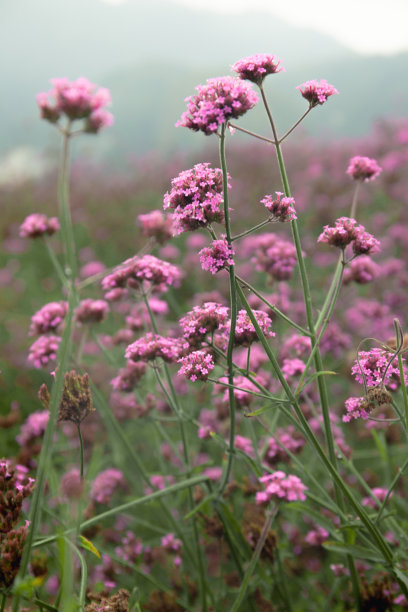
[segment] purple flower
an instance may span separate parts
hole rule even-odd
[[[341,248],[345,248],[349,244],[356,239],[359,234],[364,228],[358,224],[356,220],[346,217],[341,217],[335,221],[335,225],[331,227],[327,225],[325,226],[323,231],[318,238],[318,242],[322,242],[334,246]]]
[[[223,206],[223,178],[222,171],[218,168],[211,168],[209,163],[196,164],[192,169],[183,171],[171,181],[171,190],[164,195],[164,209],[170,208],[174,210],[173,219],[177,234],[187,231],[192,231],[202,227],[205,227],[214,222],[222,222],[224,218]]]
[[[143,361],[128,361],[126,367],[119,370],[118,376],[112,379],[110,383],[114,390],[129,393],[127,392],[132,392],[136,385],[146,372],[147,366]]]
[[[354,419],[362,418],[364,420],[368,418],[371,410],[369,405],[365,398],[361,397],[349,397],[345,402],[346,414],[344,414],[342,418],[343,422],[349,422]]]
[[[284,68],[280,66],[280,60],[273,55],[267,54],[256,54],[254,55],[243,58],[232,65],[231,69],[236,72],[237,72],[240,78],[251,81],[258,84],[261,84],[263,80],[267,75],[277,73],[284,70]]]
[[[32,363],[35,368],[40,369],[43,367],[48,365],[50,361],[55,361],[57,357],[57,354],[61,338],[53,335],[48,336],[40,336],[30,347],[28,359]]]
[[[91,499],[99,503],[107,504],[111,501],[115,491],[119,488],[124,488],[125,484],[124,476],[120,470],[114,468],[110,468],[98,474],[93,483],[91,491]]]
[[[257,333],[245,309],[238,312],[236,323],[235,336],[234,340],[236,345],[249,346],[254,342],[259,340]],[[252,311],[261,330],[267,338],[275,336],[275,333],[270,330],[272,322],[269,316],[264,311],[256,310]]]
[[[394,356],[389,365],[392,354],[380,348],[374,348],[369,351],[363,351],[359,352],[359,361],[356,360],[352,367],[351,372],[357,382],[361,384],[365,381],[367,387],[376,387],[383,384],[388,390],[397,390],[401,383],[400,374],[398,364],[397,356]],[[406,378],[406,370],[405,359],[403,358],[404,377]]]
[[[292,243],[284,239],[278,238],[276,234],[264,234],[257,237],[253,245],[257,247],[253,260],[258,270],[264,271],[278,281],[286,280],[290,279],[297,262],[296,248]]]
[[[103,321],[106,317],[109,311],[109,304],[104,300],[100,300],[86,299],[81,301],[75,312],[75,319],[80,323],[92,323],[99,322]]]
[[[214,362],[211,354],[203,350],[199,350],[191,353],[177,361],[182,364],[178,374],[186,377],[192,381],[200,380],[202,381],[206,381],[210,372],[214,369]]]
[[[355,238],[352,245],[355,255],[367,255],[375,253],[380,251],[380,242],[372,235],[363,228],[361,225],[358,230]]]
[[[362,156],[356,156],[351,158],[346,173],[356,180],[364,181],[368,181],[373,180],[378,177],[382,170],[375,159],[370,158]]]
[[[172,238],[174,233],[173,220],[170,218],[165,216],[161,210],[154,210],[149,213],[138,215],[137,220],[141,227],[143,236],[150,238],[154,238],[159,244],[163,244]]]
[[[25,447],[30,442],[44,433],[48,423],[50,414],[48,410],[31,413],[21,427],[20,434],[15,438],[20,446]]]
[[[206,302],[201,306],[195,306],[192,311],[188,312],[185,316],[180,319],[179,323],[183,330],[183,336],[191,345],[196,344],[200,344],[205,339],[208,334],[213,332],[226,322],[228,318],[228,308],[216,302]]]
[[[173,338],[165,338],[157,334],[149,333],[128,346],[125,353],[125,357],[134,361],[149,361],[158,358],[162,358],[165,362],[174,363],[181,357],[181,353],[188,347],[187,343],[181,339]]]
[[[291,475],[287,475],[281,471],[276,471],[276,472],[262,476],[259,480],[265,487],[265,491],[256,493],[256,504],[266,504],[273,500],[277,501],[281,500],[290,502],[299,500],[304,501],[306,498],[304,491],[308,489],[297,476]]]
[[[181,120],[177,121],[176,126],[186,127],[195,131],[202,131],[207,135],[216,133],[220,125],[231,119],[239,117],[255,106],[259,98],[250,85],[236,78],[227,76],[207,80],[207,84],[196,86],[197,94],[186,99],[188,110],[182,114]]]
[[[60,229],[60,225],[58,220],[56,217],[48,218],[46,215],[38,213],[34,213],[26,217],[26,218],[20,227],[20,237],[38,238],[46,234],[52,235]]]
[[[314,80],[308,81],[296,87],[301,93],[301,94],[309,103],[311,108],[312,108],[318,105],[321,105],[326,102],[328,98],[334,94],[340,93],[331,85],[324,79],[320,81]]]
[[[369,256],[361,256],[350,262],[350,268],[345,270],[343,281],[345,285],[353,281],[359,284],[366,284],[371,282],[380,275],[380,268]]]
[[[226,267],[234,264],[233,256],[235,254],[232,248],[224,238],[220,240],[214,240],[210,247],[203,248],[199,253],[201,265],[203,269],[212,273],[215,274]]]
[[[178,267],[157,258],[152,255],[145,255],[142,257],[136,256],[125,261],[110,274],[105,277],[102,282],[102,288],[109,293],[105,296],[108,299],[113,299],[111,290],[122,289],[126,287],[137,289],[144,282],[158,291],[165,292],[169,286],[178,286],[181,279],[181,273]]]
[[[272,195],[266,195],[261,201],[276,221],[283,222],[288,222],[297,219],[296,212],[294,206],[295,202],[294,198],[281,196],[285,195],[281,192],[276,192],[276,197],[274,200]]]
[[[64,300],[59,302],[52,302],[45,305],[32,316],[29,332],[30,336],[46,334],[48,332],[57,330],[62,323],[67,313],[68,305]]]

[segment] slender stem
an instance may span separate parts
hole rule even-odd
[[[63,142],[61,156],[60,170],[58,184],[58,195],[61,220],[61,229],[65,252],[66,262],[65,271],[67,276],[71,279],[75,279],[77,275],[77,266],[74,236],[71,215],[69,200],[69,182],[70,160],[70,121],[67,128],[63,133]]]
[[[402,467],[398,471],[392,482],[382,503],[377,516],[375,520],[375,524],[379,522],[383,512],[392,492],[396,486],[403,473],[408,466],[408,457]]]
[[[408,428],[408,398],[406,385],[405,380],[405,376],[403,366],[402,358],[401,354],[398,354],[398,363],[400,375],[401,383],[401,387],[403,398],[404,407],[405,413],[405,419],[407,430]]]
[[[65,538],[66,541],[78,557],[81,567],[81,576],[79,596],[79,609],[84,610],[86,595],[87,586],[88,580],[88,571],[85,559],[79,550],[76,545],[67,538]]]
[[[281,144],[295,129],[304,119],[312,109],[314,107],[310,106],[309,107],[305,112],[291,128],[278,140],[278,144]]]
[[[236,599],[231,609],[231,612],[237,612],[244,598],[250,581],[263,548],[270,529],[273,521],[276,516],[278,511],[277,505],[274,509],[266,513],[266,519],[256,546],[248,567],[243,579]]]
[[[7,594],[8,593],[4,592],[2,594],[2,600],[1,605],[0,612],[4,612],[5,608],[5,606],[7,598]]]
[[[237,125],[230,122],[228,122],[228,126],[232,128],[247,134],[261,140],[274,145],[276,144],[274,140],[269,139],[253,132],[245,129]]]
[[[229,481],[232,470],[234,457],[236,409],[235,396],[233,387],[234,383],[233,351],[235,338],[235,333],[237,313],[237,301],[235,275],[235,269],[234,265],[230,265],[228,269],[229,273],[230,299],[230,330],[227,350],[228,382],[231,386],[228,390],[230,419],[229,446],[227,464],[226,468],[223,473],[221,483],[219,489],[219,496],[222,495]],[[226,160],[225,147],[226,125],[222,124],[221,130],[219,152],[221,165],[223,176],[223,188],[224,212],[227,242],[231,246],[232,240],[229,211],[228,188],[228,176]]]
[[[77,427],[80,449],[80,477],[81,481],[83,481],[84,475],[84,446],[80,423]]]
[[[48,239],[44,237],[44,243],[46,247],[47,251],[56,273],[61,283],[65,288],[69,290],[69,283],[61,266],[50,244]]]
[[[354,192],[352,203],[350,213],[350,218],[356,219],[357,206],[358,202],[358,197],[361,184],[361,181],[356,181],[356,186]]]
[[[236,280],[243,285],[248,289],[255,295],[275,313],[281,318],[286,321],[289,325],[293,327],[302,333],[302,335],[310,336],[310,332],[293,321],[278,309],[275,305],[271,304],[268,300],[251,285],[246,281],[237,275]]]
[[[231,238],[231,242],[233,242],[256,231],[259,229],[272,222],[272,218],[269,218],[265,220],[256,225],[249,229]]]
[[[270,400],[271,401],[275,401],[279,403],[285,403],[289,400],[282,400],[281,398],[255,392],[245,388],[234,385],[230,385],[227,383],[222,382],[218,380],[208,377],[208,381],[212,382],[215,384],[223,386],[244,392],[254,396]]]

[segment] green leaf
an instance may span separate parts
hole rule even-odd
[[[327,541],[323,543],[323,547],[330,551],[352,556],[353,557],[359,559],[363,559],[368,560],[374,562],[384,562],[384,558],[375,550],[353,545],[349,545],[334,541]]]
[[[101,559],[101,556],[99,552],[96,547],[92,544],[92,542],[82,535],[79,535],[78,537],[81,547],[89,551],[95,555],[98,559]]]
[[[404,583],[407,588],[408,588],[408,578],[407,573],[402,571],[397,568],[394,567],[392,571],[397,579]]]
[[[45,576],[40,576],[38,577],[29,577],[22,580],[16,580],[13,587],[13,594],[15,595],[22,596],[30,600],[34,595],[35,589],[40,587],[43,582],[44,582]]]
[[[207,496],[187,514],[184,516],[184,520],[191,518],[193,516],[202,509],[209,505],[209,501],[215,497],[214,493]]]
[[[303,389],[307,387],[312,381],[321,376],[326,375],[337,375],[337,373],[333,371],[318,371],[320,372],[316,372],[306,379],[303,384],[301,388],[297,391],[296,396],[299,396]]]

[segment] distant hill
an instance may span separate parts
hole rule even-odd
[[[92,0],[3,0],[0,27],[0,77],[4,87],[0,99],[0,154],[22,144],[42,148],[56,146],[57,136],[52,128],[39,121],[34,94],[49,87],[49,78],[56,76],[84,76],[111,89],[116,124],[95,141],[90,137],[77,146],[90,153],[96,148],[105,155],[134,151],[139,153],[158,148],[168,151],[202,145],[202,136],[191,137],[184,129],[174,129],[174,124],[184,109],[184,97],[193,93],[195,85],[212,76],[228,74],[231,63],[243,56],[257,52],[271,52],[281,58],[287,72],[268,78],[268,87],[279,124],[285,129],[305,109],[305,103],[293,87],[310,78],[326,78],[338,88],[342,95],[329,101],[324,110],[316,109],[305,125],[308,130],[336,135],[363,134],[368,130],[373,119],[384,114],[402,115],[408,107],[408,82],[400,76],[406,73],[408,54],[391,57],[362,58],[330,38],[313,31],[294,28],[269,14],[253,13],[229,16],[190,10],[162,0],[130,1],[117,7]],[[256,129],[261,129],[260,113],[256,112],[242,121]]]

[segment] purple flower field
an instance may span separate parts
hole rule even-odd
[[[320,140],[305,137],[300,126],[314,112],[324,121],[325,104],[336,105],[338,91],[324,79],[306,81],[292,95],[304,98],[305,111],[282,136],[268,87],[276,84],[284,68],[274,55],[259,54],[236,61],[231,76],[211,78],[186,99],[186,109],[174,128],[207,134],[205,150],[165,159],[157,153],[129,160],[123,167],[73,158],[71,145],[78,139],[96,138],[113,124],[110,92],[86,79],[51,78],[52,90],[38,94],[37,103],[44,128],[61,132],[61,159],[40,178],[0,186],[4,216],[0,272],[2,394],[0,416],[0,612],[25,610],[199,612],[408,610],[408,524],[407,520],[408,350],[408,119],[381,119],[366,139]],[[257,104],[265,107],[264,133],[255,135],[246,126],[244,117]]]

